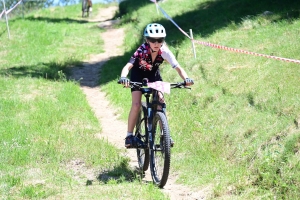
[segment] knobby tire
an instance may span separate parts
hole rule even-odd
[[[145,144],[146,139],[147,119],[147,110],[146,103],[142,101],[142,105],[138,115],[138,118],[136,123],[136,127],[135,136],[142,140]],[[139,168],[144,171],[147,171],[149,166],[149,148],[137,148],[137,156],[138,160]]]
[[[154,117],[153,124],[153,130],[152,137],[154,144],[153,142],[153,147],[152,151],[150,148],[150,165],[151,173],[153,181],[158,187],[163,188],[165,185],[167,181],[169,175],[171,155],[170,144],[170,134],[167,119],[164,113],[160,112],[156,112]]]

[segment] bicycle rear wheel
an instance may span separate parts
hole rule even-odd
[[[151,158],[150,166],[153,182],[161,188],[163,188],[167,181],[169,173],[170,167],[171,152],[170,147],[170,134],[167,120],[165,115],[161,112],[157,112],[154,117],[153,124],[153,129],[152,138],[154,143],[153,144],[153,149],[150,150],[150,160]]]
[[[137,137],[144,142],[145,145],[147,136],[146,132],[147,128],[147,114],[146,103],[142,101],[142,105],[138,115],[138,118],[136,123],[135,136]],[[144,171],[148,170],[149,164],[149,150],[148,146],[141,148],[137,148],[137,156],[138,160],[139,168]]]

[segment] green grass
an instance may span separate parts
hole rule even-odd
[[[122,68],[142,40],[142,31],[146,24],[154,21],[161,23],[166,27],[167,35],[167,42],[181,64],[195,81],[192,91],[173,91],[166,97],[168,104],[168,117],[172,135],[176,142],[176,147],[172,152],[172,170],[180,173],[179,182],[199,188],[213,185],[213,193],[212,198],[228,199],[281,198],[293,199],[299,196],[299,143],[299,123],[300,69],[298,64],[261,57],[216,49],[196,44],[197,59],[194,59],[190,41],[170,22],[162,14],[158,15],[153,4],[133,1],[125,1],[120,6],[123,16],[123,20],[128,32],[125,42],[127,49],[125,56],[109,61],[103,73],[108,74],[101,80],[114,103],[118,106],[123,105],[124,114],[121,118],[126,119],[130,104],[122,104],[130,98],[129,93],[116,85],[116,81]],[[179,1],[166,2],[159,4],[173,19],[181,28],[187,32],[191,29],[196,40],[268,55],[272,55],[286,58],[299,59],[299,45],[297,45],[300,23],[299,7],[292,2],[276,1],[272,3],[268,1],[207,1]],[[167,64],[162,67],[162,73],[165,81],[174,82],[180,81],[179,75]],[[261,15],[266,10],[272,11],[274,15],[268,16]]]
[[[141,184],[137,173],[128,168],[128,160],[121,155],[122,151],[110,144],[104,139],[100,139],[101,133],[101,125],[95,116],[77,82],[70,81],[66,78],[70,68],[89,59],[89,55],[103,53],[103,41],[99,34],[105,30],[96,27],[98,23],[84,21],[81,17],[81,4],[67,7],[57,7],[35,11],[23,17],[10,19],[9,23],[10,27],[11,39],[7,39],[5,23],[1,23],[0,28],[3,33],[0,38],[1,45],[0,50],[1,59],[0,74],[0,132],[0,199],[72,199],[76,198],[85,199],[113,198],[118,199],[126,197],[143,195],[147,198],[164,198],[160,190],[151,184]],[[96,4],[94,8],[94,13],[106,5]],[[114,188],[119,188],[117,193]],[[128,186],[134,190],[128,190]],[[92,181],[88,179],[92,176]]]
[[[103,40],[98,36],[98,32],[104,31],[98,28],[96,23],[88,23],[80,17],[80,5],[65,7],[56,7],[48,9],[39,10],[34,13],[26,15],[24,18],[20,17],[9,21],[11,40],[7,41],[6,35],[2,34],[1,41],[2,46],[1,49],[1,67],[2,73],[12,74],[15,76],[27,76],[52,78],[59,78],[56,72],[69,66],[78,65],[92,53],[102,53]],[[5,23],[1,23],[0,31],[6,31]],[[14,61],[12,66],[11,60]]]
[[[24,78],[20,79],[8,78],[1,78],[1,116],[6,116],[0,120],[1,128],[1,182],[11,182],[12,185],[1,187],[1,191],[7,194],[15,185],[21,187],[23,190],[14,194],[23,196],[23,192],[32,186],[32,178],[36,179],[42,178],[36,181],[44,181],[47,183],[43,187],[49,185],[74,184],[70,172],[69,163],[75,160],[80,160],[88,166],[94,166],[100,170],[113,168],[123,162],[118,151],[104,140],[99,139],[95,141],[96,133],[101,133],[101,128],[99,124],[77,84],[70,82],[54,82],[44,79],[40,79]],[[28,174],[31,169],[37,169],[44,175],[40,177],[36,177]],[[60,189],[53,186],[52,189],[58,191]]]
[[[101,87],[107,92],[108,97],[121,113],[121,119],[126,120],[130,106],[130,91],[116,84],[123,67],[142,40],[142,31],[147,24],[154,21],[164,25],[167,32],[167,42],[181,64],[195,81],[192,90],[172,90],[170,95],[166,95],[168,118],[172,136],[176,142],[176,147],[172,149],[171,172],[178,173],[179,183],[195,188],[211,188],[210,199],[296,199],[300,194],[300,167],[299,158],[300,136],[299,126],[300,120],[300,65],[293,63],[212,48],[196,44],[197,59],[194,59],[190,41],[169,21],[162,14],[158,14],[153,2],[129,0],[120,3],[118,16],[123,22],[118,26],[126,28],[126,36],[124,42],[125,55],[114,57],[106,63],[101,73]],[[100,194],[105,199],[125,199],[129,198],[158,199],[166,198],[163,193],[151,184],[141,183],[136,175],[127,168],[127,162],[113,146],[102,140],[95,140],[95,135],[101,132],[101,127],[88,105],[84,96],[76,83],[66,80],[65,75],[70,67],[81,64],[89,55],[102,52],[103,41],[97,34],[103,31],[97,27],[97,23],[88,23],[80,18],[80,4],[61,8],[42,9],[23,18],[10,19],[11,40],[7,39],[5,23],[0,23],[0,31],[4,32],[0,37],[0,114],[5,117],[0,118],[1,149],[0,178],[0,190],[1,198],[53,198],[70,199],[79,198],[98,199]],[[222,0],[214,1],[200,0],[188,1],[175,0],[161,2],[160,5],[185,32],[192,28],[196,40],[264,54],[300,60],[299,54],[300,6],[294,1]],[[97,182],[87,187],[83,186],[87,181],[84,174],[77,174],[68,168],[73,162],[84,163],[86,167],[84,171],[95,170],[117,178]],[[168,64],[163,64],[162,73],[165,81],[174,82],[181,81],[178,75]],[[271,11],[274,15],[268,16],[261,15],[265,11]]]

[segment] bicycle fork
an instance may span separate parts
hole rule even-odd
[[[148,122],[147,126],[148,132],[149,146],[150,150],[153,150],[153,144],[154,146],[152,127],[153,129],[153,112],[151,106],[150,106],[148,107],[147,108],[147,119],[148,117],[147,122]]]
[[[155,111],[154,111],[153,112],[152,106],[148,106],[150,107],[147,107],[147,122],[148,120],[147,128],[149,136],[149,145],[150,150],[154,150],[154,145],[153,136],[153,132],[155,135],[155,130],[153,130],[153,123],[154,115]],[[166,105],[165,103],[161,103],[160,105],[162,109],[163,110],[156,111],[157,112],[163,112],[166,117]]]

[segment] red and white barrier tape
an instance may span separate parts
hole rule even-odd
[[[221,49],[229,51],[237,52],[247,54],[258,56],[280,60],[290,62],[296,63],[300,64],[300,60],[291,59],[280,57],[274,56],[263,54],[252,52],[244,50],[238,49],[233,48],[219,45],[210,43],[208,42],[203,42],[195,40],[192,40],[195,42],[202,45],[207,46],[214,48]]]
[[[264,57],[274,59],[279,60],[296,63],[300,64],[300,60],[286,58],[274,56],[263,54],[252,52],[244,50],[238,49],[233,48],[219,45],[206,42],[198,41],[193,39],[177,25],[171,17],[160,7],[156,1],[157,0],[149,0],[153,2],[154,2],[159,9],[160,9],[164,16],[172,22],[181,32],[191,40],[194,42],[202,45],[225,50],[230,51],[247,54]]]
[[[16,4],[12,7],[12,8],[7,11],[7,15],[8,14],[19,5],[22,1],[23,0],[21,0]]]
[[[8,14],[19,5],[22,1],[23,0],[21,0],[11,8],[10,9],[6,11],[6,16]],[[5,12],[5,10],[3,10],[0,15],[0,20],[2,16]]]
[[[0,20],[2,16],[5,12],[5,11],[4,9],[0,14]]]

